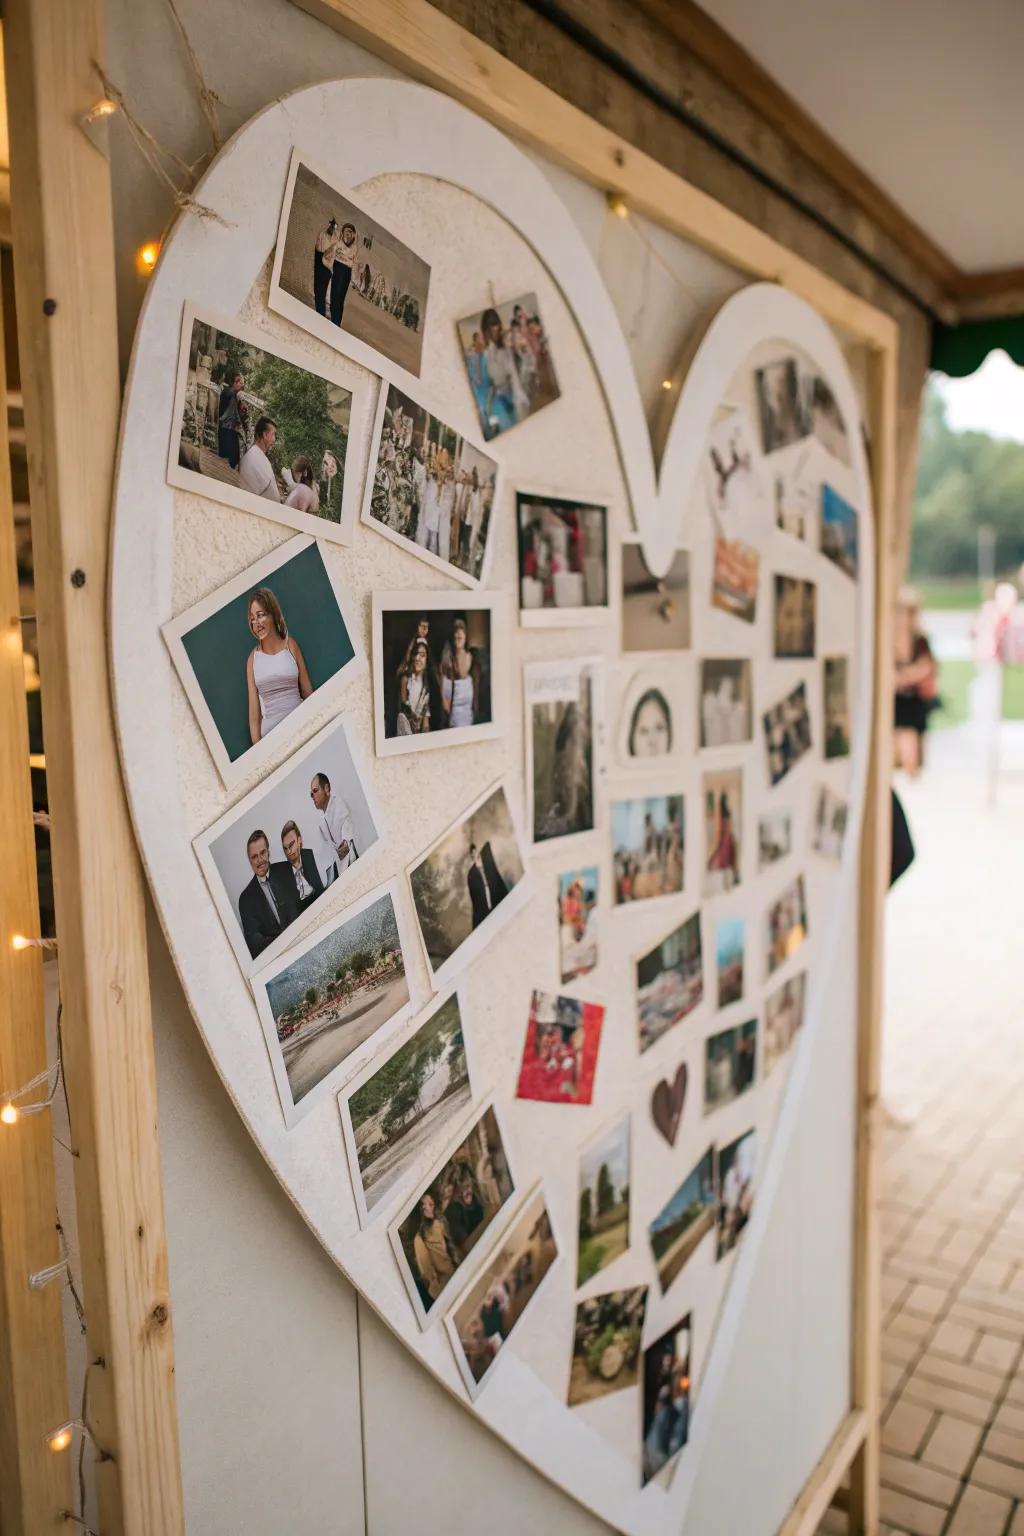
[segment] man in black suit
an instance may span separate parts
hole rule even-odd
[[[289,865],[284,862],[270,863],[269,839],[263,830],[257,829],[250,834],[245,848],[254,876],[240,894],[238,902],[239,916],[246,944],[252,957],[256,958],[271,944],[298,915],[299,908],[293,881],[289,881]]]
[[[493,909],[508,893],[506,883],[498,870],[489,843],[484,846],[482,855],[475,844],[470,845],[470,864],[467,876],[467,884],[472,908],[472,928],[476,928],[488,917]]]
[[[303,910],[314,902],[323,893],[324,885],[313,853],[303,848],[301,831],[294,821],[289,821],[283,826],[281,836],[282,844],[288,863],[284,867],[288,873],[286,877],[292,885],[299,912]]]

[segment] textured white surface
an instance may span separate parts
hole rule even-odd
[[[585,244],[538,170],[502,137],[441,97],[405,84],[351,81],[307,90],[270,109],[235,139],[201,192],[235,222],[231,230],[187,223],[167,242],[138,335],[125,418],[114,546],[113,615],[115,684],[128,784],[145,784],[132,809],[166,930],[199,1024],[230,1092],[269,1161],[330,1252],[428,1366],[462,1393],[442,1330],[418,1336],[382,1227],[359,1235],[336,1114],[327,1103],[286,1133],[252,1002],[219,928],[187,844],[229,804],[159,642],[158,623],[269,549],[277,532],[253,517],[173,492],[161,482],[182,302],[192,298],[313,350],[321,346],[260,309],[277,207],[266,188],[282,184],[292,142],[331,142],[335,174],[432,261],[436,281],[427,328],[425,383],[455,421],[471,426],[471,406],[453,320],[496,292],[537,291],[552,341],[563,398],[499,442],[507,477],[492,582],[511,590],[516,582],[512,487],[542,479],[555,492],[613,500],[613,538],[627,530],[630,501],[656,564],[665,565],[677,541],[692,549],[694,654],[754,655],[754,701],[758,713],[807,676],[816,740],[821,738],[820,664],[771,661],[769,571],[778,568],[819,581],[819,654],[854,648],[871,604],[865,584],[856,590],[813,549],[773,532],[764,548],[758,622],[753,629],[709,608],[711,529],[698,457],[715,408],[724,396],[751,408],[749,360],[784,353],[783,335],[811,356],[829,379],[850,423],[857,408],[834,340],[812,313],[775,288],[752,289],[720,317],[692,368],[665,452],[659,504],[643,413],[623,335]],[[692,724],[682,734],[668,775],[687,798],[686,890],[670,909],[604,915],[601,964],[585,988],[610,1004],[592,1109],[515,1104],[509,1113],[521,1190],[543,1173],[561,1232],[574,1230],[575,1147],[596,1128],[631,1106],[641,1179],[634,1179],[633,1247],[590,1291],[651,1277],[643,1226],[697,1159],[711,1133],[723,1144],[756,1119],[765,1140],[786,1074],[778,1068],[764,1088],[701,1122],[698,1060],[706,1033],[751,1015],[741,1003],[720,1019],[709,1001],[636,1065],[627,956],[650,945],[696,906],[701,852],[698,776],[712,762],[745,766],[745,883],[735,895],[707,903],[705,989],[713,990],[711,910],[747,915],[749,999],[760,995],[765,905],[802,864],[808,873],[812,936],[800,959],[815,960],[810,1016],[776,1153],[766,1166],[716,1349],[702,1371],[720,1292],[734,1261],[715,1267],[706,1243],[665,1299],[651,1305],[647,1341],[693,1306],[699,1399],[693,1439],[671,1488],[638,1493],[635,1397],[610,1398],[586,1419],[563,1410],[573,1303],[570,1265],[560,1264],[477,1404],[478,1414],[548,1475],[625,1530],[677,1530],[714,1425],[726,1413],[733,1340],[780,1174],[788,1134],[836,1135],[836,1155],[848,1159],[850,1118],[831,1112],[837,1092],[852,1104],[849,905],[858,821],[854,816],[841,875],[807,855],[810,792],[819,779],[842,789],[849,765],[806,763],[770,796],[760,731],[750,747],[695,757]],[[467,980],[467,1013],[482,1069],[477,1090],[512,1094],[531,987],[556,982],[555,873],[571,864],[599,862],[608,894],[608,841],[598,832],[557,857],[536,855],[539,896],[498,939]],[[425,847],[499,771],[508,771],[522,804],[522,744],[514,723],[507,740],[374,764],[395,869]],[[421,564],[362,527],[352,549],[325,553],[368,625],[369,591],[440,584]],[[754,878],[756,812],[783,794],[796,807],[796,851],[790,864]],[[652,1084],[685,1057],[692,1082],[676,1151],[670,1154],[650,1128],[645,1104]],[[581,634],[520,634],[517,659],[616,651],[617,611],[606,627]],[[372,714],[365,680],[342,693],[366,757],[371,753]],[[855,433],[855,470],[831,478],[867,509],[863,456]],[[840,1337],[829,1382],[841,1413],[847,1340]],[[844,959],[844,1007],[822,1009],[838,957]],[[744,1361],[761,1372],[772,1342],[762,1330]],[[852,780],[861,788],[865,739],[860,729]],[[807,1429],[819,1449],[834,1423]],[[259,199],[243,169],[260,165]],[[862,538],[862,569],[871,570],[871,540]],[[849,1209],[848,1160],[839,1181]],[[609,1455],[597,1435],[610,1436],[620,1454]],[[787,1222],[803,1226],[789,1197]]]

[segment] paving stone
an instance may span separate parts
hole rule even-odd
[[[911,1536],[941,1536],[945,1523],[947,1512],[944,1508],[914,1498],[891,1488],[883,1487],[880,1494],[880,1513],[883,1520],[904,1530]]]
[[[959,1389],[920,1375],[916,1370],[903,1387],[903,1397],[909,1401],[963,1418],[983,1427],[988,1424],[992,1411],[992,1402],[978,1395]]]
[[[984,1444],[985,1453],[1002,1460],[1024,1467],[1024,1435],[1017,1432],[1008,1432],[993,1426],[987,1433]]]
[[[933,1318],[943,1311],[949,1299],[949,1291],[924,1282],[913,1285],[907,1294],[904,1304],[906,1310],[926,1317]]]
[[[1016,1405],[1010,1402],[1003,1402],[999,1407],[995,1416],[994,1427],[1006,1433],[1024,1437],[1024,1406]]]
[[[982,1432],[982,1426],[947,1413],[938,1416],[933,1429],[919,1452],[922,1461],[958,1478],[964,1474],[977,1448]]]
[[[1019,1343],[987,1331],[982,1331],[970,1356],[970,1363],[991,1368],[1004,1374],[1017,1363],[1017,1359],[1021,1352]]]
[[[971,1363],[950,1360],[941,1355],[933,1354],[930,1349],[921,1358],[916,1368],[918,1374],[968,1391],[972,1391],[989,1401],[993,1400],[999,1392],[1005,1380],[1006,1371],[999,1372]]]
[[[972,1485],[965,1488],[946,1536],[1003,1536],[1012,1505],[1010,1499]]]
[[[959,1477],[948,1474],[909,1458],[884,1452],[880,1459],[882,1485],[941,1506],[946,1509],[950,1508],[958,1495],[960,1486]]]
[[[967,1359],[979,1331],[970,1325],[953,1321],[948,1315],[938,1326],[930,1341],[929,1351],[935,1351],[961,1361]]]
[[[997,1459],[990,1455],[982,1454],[977,1458],[971,1471],[971,1482],[995,1492],[1019,1500],[1024,1499],[1024,1467]]]
[[[881,1440],[884,1449],[904,1456],[915,1456],[931,1426],[934,1414],[931,1408],[909,1402],[901,1396],[882,1423]]]

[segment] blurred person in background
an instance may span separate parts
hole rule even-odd
[[[894,616],[895,764],[914,778],[923,766],[923,741],[929,714],[938,704],[938,679],[937,666],[930,645],[920,625],[920,602],[913,589],[903,588],[898,595]]]

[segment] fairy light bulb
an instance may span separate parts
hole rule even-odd
[[[669,378],[664,378],[661,385],[663,391],[669,392],[674,388],[673,380]]]
[[[19,1118],[19,1113],[17,1108],[12,1102],[7,1101],[0,1110],[0,1123],[10,1126],[16,1124]]]
[[[23,951],[31,946],[31,941],[22,934],[13,934],[11,941],[11,946],[16,951]]]
[[[159,256],[160,248],[159,242],[149,241],[140,246],[136,253],[136,265],[139,271],[145,275],[149,275],[155,268]]]
[[[73,1428],[69,1425],[64,1425],[49,1436],[47,1440],[47,1445],[52,1452],[58,1453],[66,1450],[73,1440]]]
[[[610,193],[607,198],[609,210],[617,217],[624,220],[629,217],[629,207],[624,197],[620,194]]]

